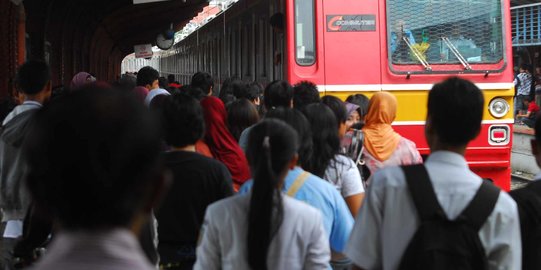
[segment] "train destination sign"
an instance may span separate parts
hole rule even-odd
[[[376,31],[376,16],[372,14],[364,14],[360,15],[326,15],[327,27],[327,32],[347,32],[370,31]]]

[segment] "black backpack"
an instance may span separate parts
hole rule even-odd
[[[484,249],[478,235],[480,229],[493,210],[499,195],[499,189],[487,181],[483,181],[481,186],[470,203],[455,220],[449,220],[438,201],[427,172],[423,165],[415,165],[411,166],[402,166],[410,192],[420,220],[420,225],[413,237],[402,257],[399,270],[443,270],[447,269],[476,270],[488,269],[488,261]]]
[[[516,202],[517,203],[520,219],[522,242],[522,261],[523,269],[541,269],[541,181],[534,181],[523,188],[512,191],[509,193]]]

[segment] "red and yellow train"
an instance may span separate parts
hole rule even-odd
[[[258,81],[264,84],[276,79],[284,79],[294,83],[303,79],[315,82],[323,95],[335,95],[344,99],[351,94],[362,93],[368,96],[377,91],[388,91],[395,95],[399,102],[397,118],[393,124],[397,132],[414,141],[422,155],[428,155],[429,151],[424,135],[427,95],[433,84],[451,76],[459,76],[473,81],[485,92],[486,106],[481,134],[468,146],[466,157],[471,168],[482,177],[489,178],[502,188],[510,189],[510,160],[513,117],[511,104],[514,95],[510,25],[510,0],[253,0],[240,0],[231,7],[176,45],[159,59],[161,73],[174,74],[183,83],[189,83],[192,74],[201,70],[211,73],[218,85],[228,77],[237,76],[247,81]],[[284,27],[271,27],[268,20],[275,14],[282,14]]]

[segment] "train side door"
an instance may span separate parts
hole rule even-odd
[[[327,94],[337,94],[343,98],[353,92],[366,91],[381,90],[381,69],[380,56],[381,52],[380,39],[380,33],[381,29],[379,24],[380,16],[378,1],[374,0],[361,1],[357,0],[320,0],[323,8],[323,17],[321,22],[324,41],[325,75],[325,89]]]

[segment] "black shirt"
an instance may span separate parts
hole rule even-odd
[[[182,246],[186,245],[195,247],[197,239],[207,206],[216,201],[232,195],[233,193],[231,176],[227,168],[220,162],[216,160],[208,158],[195,152],[177,151],[163,153],[166,167],[172,171],[173,179],[171,186],[161,205],[156,211],[156,217],[158,221],[158,234],[160,247],[169,247]]]

